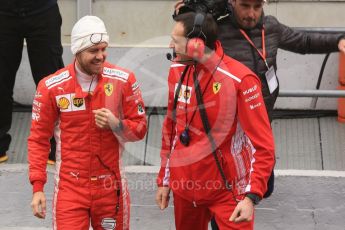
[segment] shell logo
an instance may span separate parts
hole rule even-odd
[[[65,97],[61,97],[58,101],[58,107],[62,110],[68,109],[68,108],[70,104],[69,100]]]

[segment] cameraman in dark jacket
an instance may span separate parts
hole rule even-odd
[[[225,53],[249,67],[253,71],[261,78],[263,93],[268,114],[272,122],[272,113],[274,104],[278,95],[279,87],[276,88],[271,94],[265,74],[272,65],[276,72],[277,68],[276,58],[278,48],[301,54],[316,54],[340,51],[345,52],[345,42],[344,35],[332,34],[308,33],[296,30],[282,24],[274,16],[265,16],[263,10],[264,0],[231,0],[231,4],[229,4],[230,11],[232,15],[226,17],[218,20],[219,38],[224,48]],[[258,49],[263,55],[263,44],[265,45],[267,66],[262,56],[257,51]],[[251,44],[250,40],[253,42],[254,46]],[[245,38],[247,34],[249,39]],[[245,35],[240,30],[244,31]],[[265,42],[262,41],[265,37]]]
[[[210,0],[200,0],[197,9],[204,8],[213,12],[218,24],[218,37],[221,42],[226,54],[244,64],[260,77],[262,85],[262,91],[267,111],[270,121],[272,121],[273,108],[279,92],[279,84],[276,75],[277,65],[276,60],[278,48],[302,54],[316,54],[340,51],[345,53],[345,36],[341,34],[308,33],[296,30],[282,24],[274,16],[264,16],[263,6],[266,0],[228,0]],[[188,1],[179,0],[175,5],[175,14],[183,13],[183,11],[193,10]],[[267,191],[264,197],[269,197],[273,191],[274,187],[274,174],[272,172]],[[212,222],[213,229],[217,229]]]

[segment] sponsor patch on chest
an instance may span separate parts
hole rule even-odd
[[[67,94],[61,95],[56,96],[56,102],[61,112],[69,112],[86,110],[85,102],[84,98],[76,98],[74,93],[71,94]]]
[[[129,76],[129,73],[126,72],[118,69],[116,69],[104,67],[103,70],[103,74],[106,75],[120,78],[127,81]]]
[[[178,97],[178,101],[181,102],[188,104],[190,104],[190,100],[192,95],[192,92],[193,88],[189,86],[188,87],[185,85],[181,85],[180,92],[179,90]],[[175,86],[174,95],[176,95],[176,91],[178,86],[178,83],[176,83]]]
[[[45,81],[45,84],[48,89],[55,87],[55,86],[60,84],[66,81],[67,81],[72,78],[70,75],[68,70],[65,71],[56,76],[54,76]]]

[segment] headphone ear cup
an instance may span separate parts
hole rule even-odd
[[[200,60],[204,55],[205,48],[205,44],[203,40],[200,38],[190,38],[187,43],[186,52],[189,57],[191,57],[196,60]]]

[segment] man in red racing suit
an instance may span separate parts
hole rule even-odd
[[[121,165],[121,157],[124,142],[141,140],[146,134],[146,119],[144,105],[138,84],[133,73],[127,70],[111,64],[105,61],[108,39],[103,22],[99,18],[92,16],[87,16],[79,20],[75,27],[85,31],[71,33],[78,38],[84,39],[79,45],[72,41],[72,51],[76,56],[75,62],[45,78],[39,83],[33,104],[31,132],[28,141],[29,163],[29,178],[33,188],[33,196],[32,207],[34,215],[40,218],[45,218],[45,197],[42,189],[47,180],[46,171],[46,164],[50,148],[49,141],[53,133],[57,141],[55,185],[53,204],[53,223],[54,229],[73,229],[88,230],[91,221],[93,229],[129,229],[129,196]],[[91,37],[96,33],[102,34],[96,44]],[[104,31],[96,30],[101,25]]]
[[[184,54],[184,47],[180,37],[190,33],[196,27],[188,24],[192,21],[189,17],[195,17],[195,13],[187,13],[174,18],[177,22],[173,30],[171,46],[177,54],[177,63],[173,63],[170,68],[168,81],[169,85],[169,97],[167,114],[163,126],[162,134],[161,167],[157,180],[158,188],[156,199],[157,203],[162,210],[168,206],[170,189],[174,196],[175,224],[177,230],[185,230],[189,229],[206,230],[210,219],[214,216],[221,229],[253,229],[254,221],[254,205],[261,199],[267,188],[267,182],[274,164],[274,142],[261,91],[260,81],[256,75],[245,66],[233,59],[225,55],[220,44],[212,34],[212,19],[210,15],[206,16],[201,30],[207,38],[207,42],[214,42],[206,46],[211,48],[201,59],[191,65],[187,60],[192,58]],[[225,189],[225,183],[217,166],[210,141],[205,131],[200,111],[200,107],[204,107],[210,124],[210,132],[216,144],[216,153],[221,169],[230,185],[231,189]],[[195,81],[199,82],[201,93],[203,100],[203,105],[199,105],[196,95]],[[185,135],[186,129],[189,134],[189,144],[184,144],[184,139],[180,135]],[[181,82],[180,91],[176,92]],[[174,99],[177,95],[176,104]]]

